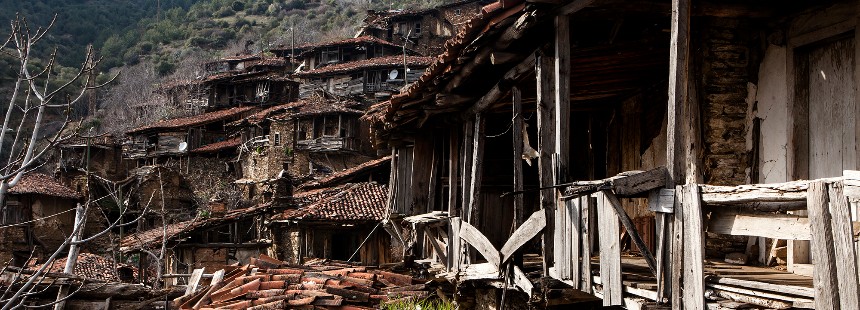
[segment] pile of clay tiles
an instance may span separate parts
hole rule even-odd
[[[288,264],[264,255],[257,259],[252,258],[249,265],[227,267],[223,279],[215,284],[174,300],[174,306],[180,309],[336,309],[342,310],[365,309],[375,309],[387,303],[395,303],[407,299],[421,299],[429,297],[429,289],[426,283],[410,276],[371,268],[323,260],[319,260],[300,266]]]

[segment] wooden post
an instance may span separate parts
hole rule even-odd
[[[673,310],[683,310],[682,289],[683,287],[682,278],[685,254],[683,254],[684,240],[684,215],[685,200],[687,196],[683,194],[683,187],[678,185],[675,192],[674,214],[668,217],[671,221],[672,228],[671,241],[671,247],[668,247],[671,264],[670,268],[671,297],[670,302]]]
[[[569,23],[570,17],[566,15],[555,16],[555,53],[554,72],[555,90],[554,94],[555,112],[555,154],[557,155],[554,172],[554,177],[556,184],[567,182],[567,178],[569,158],[569,128],[570,106],[570,72],[571,68],[570,53],[570,34]]]
[[[683,209],[683,232],[685,243],[683,248],[684,256],[684,274],[682,275],[684,284],[683,291],[683,299],[684,309],[701,310],[705,310],[704,291],[705,291],[703,262],[704,260],[704,235],[702,205],[699,185],[695,184],[688,184],[683,187],[684,202]]]
[[[461,221],[468,222],[471,211],[471,197],[473,183],[471,170],[472,171],[474,144],[474,136],[475,123],[474,119],[469,119],[464,124],[462,139],[461,155],[460,159],[462,163],[461,176],[461,189],[462,199],[460,212]],[[466,247],[462,260],[467,264],[471,262],[470,257],[470,249]]]
[[[841,309],[860,309],[860,288],[858,288],[857,268],[856,263],[857,255],[855,251],[853,238],[854,234],[848,202],[844,194],[843,182],[837,182],[830,185],[829,193],[832,233],[832,240],[835,251],[837,274],[837,280],[841,306]]]
[[[603,306],[612,306],[623,305],[621,262],[621,253],[619,236],[620,230],[619,222],[612,209],[611,203],[603,192],[596,193],[597,199],[597,207],[599,228],[600,262],[600,275],[603,288]]]
[[[554,186],[552,159],[552,155],[555,151],[554,144],[555,140],[554,127],[554,97],[552,72],[554,64],[552,58],[539,55],[536,64],[537,100],[536,105],[537,109],[538,135],[538,149],[539,183],[541,187]],[[550,270],[553,266],[554,243],[553,236],[555,219],[555,206],[556,198],[554,189],[540,190],[540,206],[546,212],[547,220],[547,226],[542,238],[543,247],[542,248],[544,276],[551,276]]]
[[[523,143],[523,134],[528,134],[523,131],[524,124],[522,112],[522,96],[519,87],[512,87],[512,104],[513,122],[512,126],[513,148],[513,170],[514,174],[513,187],[514,192],[523,190],[523,164],[522,155],[524,146]],[[524,218],[524,199],[523,195],[514,195],[514,231],[523,224]],[[522,266],[522,254],[518,252],[514,256],[514,264],[518,266]]]
[[[459,172],[460,154],[459,149],[460,143],[460,139],[458,130],[452,129],[449,136],[449,163],[448,184],[449,188],[448,207],[448,214],[452,217],[459,216],[460,212],[458,207],[459,195]],[[453,253],[460,250],[454,247],[454,239],[459,240],[458,233],[455,229],[453,219],[449,221],[448,230],[448,263],[449,271],[458,271],[459,263],[459,256]]]
[[[481,216],[480,194],[482,182],[482,168],[484,145],[484,132],[485,120],[480,113],[475,115],[473,139],[472,145],[473,149],[472,153],[470,197],[470,210],[469,217],[467,222],[478,228],[480,230],[482,226],[480,222]]]
[[[603,193],[623,225],[634,244],[636,245],[652,272],[656,275],[656,261],[654,257],[639,234],[634,224],[630,218],[626,213],[619,199],[610,190],[605,190]]]
[[[667,113],[667,152],[666,163],[669,175],[667,181],[666,188],[673,188],[685,179],[684,169],[685,165],[684,128],[684,110],[687,100],[689,63],[690,0],[672,0],[670,47],[668,100]],[[671,263],[678,266],[671,266],[672,274],[671,281],[673,309],[681,309],[680,298],[681,279],[680,268],[683,264],[683,257],[680,252],[683,246],[683,222],[679,213],[678,200],[676,199],[675,215],[657,213],[657,224],[662,224],[663,238],[667,237],[666,231],[669,221],[676,221],[673,229],[671,246],[661,250],[663,256],[672,253],[672,261],[664,258],[659,261],[663,265],[657,268],[661,270],[668,270],[667,265]],[[665,273],[658,272],[658,277],[663,276],[663,279],[658,279],[658,297],[666,296]],[[678,190],[676,197],[683,197]],[[667,245],[666,240],[661,240],[661,244]]]
[[[812,239],[810,243],[811,247],[811,253],[814,258],[813,286],[815,290],[815,309],[838,309],[840,304],[840,296],[837,281],[838,277],[835,264],[834,245],[831,239],[832,231],[830,214],[828,210],[828,196],[826,184],[822,181],[810,182],[808,189],[807,202]]]
[[[584,197],[584,202],[580,205],[581,209],[581,242],[582,246],[581,255],[581,281],[580,290],[587,293],[592,293],[593,278],[591,272],[591,256],[592,252],[591,248],[593,239],[592,229],[594,221],[595,199],[589,195]]]

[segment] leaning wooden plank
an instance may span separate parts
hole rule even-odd
[[[778,239],[797,240],[810,240],[811,236],[811,232],[808,218],[796,215],[774,214],[739,214],[736,212],[712,212],[707,227],[707,231],[711,233],[720,234],[742,236],[754,236]]]
[[[533,293],[534,287],[530,280],[529,280],[527,276],[518,266],[513,266],[514,274],[514,285],[518,288],[524,292],[530,297],[531,297]]]
[[[192,293],[196,291],[203,274],[204,270],[205,269],[202,268],[198,269],[194,269],[186,287],[185,295],[191,294]]]
[[[612,182],[612,186],[615,194],[621,196],[637,195],[658,188],[665,186],[668,171],[666,167],[662,166],[644,172],[635,174],[622,178],[614,179]]]
[[[812,235],[810,244],[814,267],[813,278],[813,286],[816,290],[815,299],[816,309],[835,309],[840,306],[835,261],[835,255],[832,241],[831,216],[828,209],[828,195],[826,182],[816,181],[809,184],[809,190],[807,202]]]
[[[728,277],[711,276],[706,279],[707,282],[712,283],[724,284],[748,288],[751,289],[769,291],[806,297],[813,298],[815,291],[813,288],[790,285],[782,285],[757,281],[745,280]]]
[[[451,261],[450,270],[451,271],[459,272],[461,269],[461,265],[462,261],[461,257],[462,251],[461,238],[459,237],[461,224],[461,220],[460,217],[453,217],[450,219],[451,229],[451,233],[449,236],[449,241],[448,254]]]
[[[539,234],[546,227],[546,212],[540,210],[533,213],[523,224],[523,225],[514,232],[500,250],[502,257],[502,263],[506,263],[519,248]]]
[[[434,234],[425,226],[423,228],[424,232],[424,236],[426,237],[435,253],[439,258],[440,262],[444,265],[447,265],[447,255],[444,250],[442,246],[436,238]]]
[[[711,291],[717,296],[723,298],[735,301],[746,303],[763,307],[770,309],[788,309],[793,307],[793,303],[784,301],[770,299],[747,295],[728,291],[720,290],[716,290],[712,289]]]
[[[841,305],[841,309],[860,309],[860,289],[858,285],[856,258],[853,239],[853,228],[851,222],[851,216],[848,201],[843,192],[843,186],[842,182],[836,182],[829,185],[829,190],[831,221],[833,235],[832,240],[835,251],[837,275],[837,280]]]
[[[650,250],[642,239],[632,221],[625,211],[620,201],[611,191],[606,190],[602,192],[614,210],[614,212],[618,217],[634,243],[637,247],[654,275],[657,275],[656,261]]]
[[[487,261],[498,269],[501,261],[500,254],[493,246],[492,244],[480,231],[470,224],[466,222],[461,222],[460,232],[459,236],[464,240],[475,248]]]
[[[684,253],[684,271],[683,278],[684,286],[683,290],[684,294],[684,309],[704,310],[705,306],[704,301],[704,269],[703,264],[704,258],[704,240],[703,215],[699,187],[697,184],[689,184],[684,186],[685,204],[681,207],[683,208],[685,244],[683,249]]]
[[[598,200],[598,216],[599,226],[600,260],[600,275],[604,290],[603,306],[614,306],[623,304],[622,295],[621,258],[620,257],[621,253],[619,236],[620,226],[612,206],[605,194],[601,192],[597,194]]]

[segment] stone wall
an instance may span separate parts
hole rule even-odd
[[[718,18],[709,18],[703,23],[700,46],[701,52],[699,72],[693,72],[692,80],[697,81],[696,77],[701,75],[700,84],[701,93],[693,99],[699,99],[703,126],[703,147],[702,170],[705,183],[719,185],[737,185],[747,183],[748,177],[747,171],[748,166],[747,125],[746,119],[749,106],[748,91],[751,80],[750,68],[759,64],[751,64],[751,54],[749,33],[754,32],[747,23],[732,19]]]
[[[279,223],[272,226],[272,232],[273,242],[272,249],[277,259],[290,263],[296,264],[300,263],[301,257],[300,247],[301,249],[300,229],[296,226],[290,226],[285,223]]]

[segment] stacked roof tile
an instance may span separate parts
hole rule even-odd
[[[296,202],[302,206],[297,209],[291,209],[272,217],[272,220],[320,221],[355,222],[380,221],[385,218],[387,207],[387,186],[371,182],[340,185],[336,187],[314,190],[293,195]]]
[[[136,268],[107,259],[98,255],[87,253],[79,253],[73,272],[74,275],[92,280],[107,282],[120,282],[121,280],[117,271],[120,269],[127,269],[131,272],[130,276],[134,276],[136,272]],[[45,271],[49,273],[63,273],[67,261],[67,257],[56,259],[53,263],[48,266]],[[27,269],[34,270],[40,269],[43,265],[34,265]]]
[[[224,278],[206,289],[175,299],[174,306],[180,309],[375,309],[386,303],[391,303],[406,299],[427,298],[430,290],[429,285],[410,276],[382,270],[325,260],[317,260],[305,265],[290,265],[262,254],[259,259],[251,258],[251,264],[237,268],[226,266],[224,270],[233,269],[225,274]]]
[[[375,159],[347,169],[337,172],[331,174],[325,178],[319,181],[304,184],[299,188],[304,189],[309,189],[325,187],[340,183],[344,183],[344,181],[351,181],[357,176],[378,168],[390,163],[391,159],[391,156],[386,156],[382,158]]]
[[[238,137],[227,140],[209,144],[203,146],[195,149],[190,152],[194,153],[212,153],[219,152],[224,150],[233,149],[239,146],[242,142],[241,137]]]
[[[12,187],[7,191],[11,194],[37,194],[63,198],[74,199],[81,198],[81,195],[72,189],[65,186],[60,183],[53,178],[45,174],[32,172],[24,175],[20,181],[13,187]]]
[[[338,46],[349,45],[367,44],[370,43],[390,46],[392,47],[399,48],[399,46],[391,42],[371,36],[361,36],[359,37],[346,39],[342,40],[307,44],[297,47],[297,49],[303,50],[303,54],[321,48]]]

